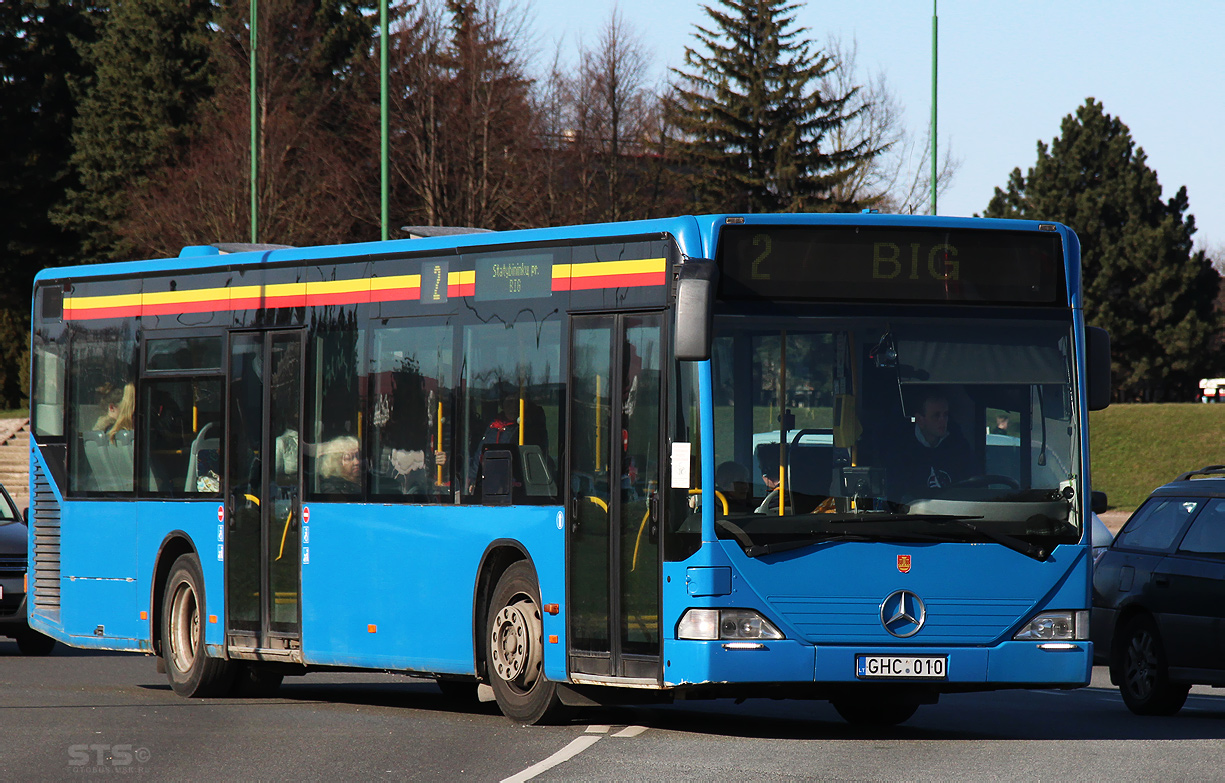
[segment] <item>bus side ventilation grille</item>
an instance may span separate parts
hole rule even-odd
[[[61,509],[49,482],[43,466],[34,461],[34,493],[31,523],[33,527],[33,578],[30,587],[32,598],[31,612],[55,622],[59,623],[61,602],[60,571],[61,549],[60,545]]]

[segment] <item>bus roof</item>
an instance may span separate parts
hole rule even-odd
[[[691,257],[713,252],[719,229],[726,224],[817,225],[868,225],[881,227],[898,226],[1025,231],[1056,231],[1074,240],[1075,234],[1064,225],[1050,221],[887,214],[858,212],[854,213],[785,213],[692,215],[632,221],[474,233],[470,230],[455,233],[443,232],[436,236],[304,247],[234,243],[185,247],[179,257],[47,268],[37,274],[35,283],[54,279],[120,276],[156,272],[201,270],[250,264],[274,264],[409,254],[527,243],[606,238],[667,233],[677,238],[683,252]]]

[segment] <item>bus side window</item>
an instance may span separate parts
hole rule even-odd
[[[520,320],[509,329],[501,323],[467,326],[464,331],[465,372],[460,445],[464,452],[456,455],[455,473],[470,503],[482,503],[481,471],[485,453],[491,449],[511,451],[515,470],[513,503],[548,504],[556,502],[561,482],[556,479],[561,462],[563,393],[560,366],[561,327],[557,321]]]
[[[81,434],[69,440],[69,491],[74,494],[86,492],[131,492],[134,487],[134,430],[136,409],[135,362],[137,347],[133,326],[79,332],[75,335],[71,345],[69,413],[73,417],[71,431]]]
[[[439,503],[451,501],[451,477],[457,463],[450,454],[453,372],[453,326],[403,319],[379,328],[372,336],[370,395],[370,455],[371,493],[381,498],[404,499],[414,502]]]
[[[142,399],[142,420],[141,445],[144,464],[139,477],[142,492],[202,495],[218,494],[220,490],[220,447],[224,415],[222,378],[159,380],[146,382]]]
[[[363,493],[367,467],[362,451],[364,395],[364,330],[344,325],[343,318],[316,329],[310,341],[307,389],[308,398],[306,432],[311,434],[300,447],[305,460],[304,473],[307,497],[344,495],[356,500]],[[359,463],[358,471],[350,472],[354,459]]]

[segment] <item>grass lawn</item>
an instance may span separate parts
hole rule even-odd
[[[1181,473],[1208,465],[1225,464],[1225,405],[1190,403],[1168,403],[1164,404],[1113,404],[1106,410],[1090,413],[1091,462],[1093,489],[1107,492],[1111,508],[1130,511],[1135,509],[1154,488],[1171,480]]]

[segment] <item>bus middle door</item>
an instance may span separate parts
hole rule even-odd
[[[572,320],[569,416],[569,464],[567,569],[569,612],[569,672],[576,681],[635,681],[641,685],[661,682],[659,505],[661,450],[662,340],[662,313],[575,316]]]

